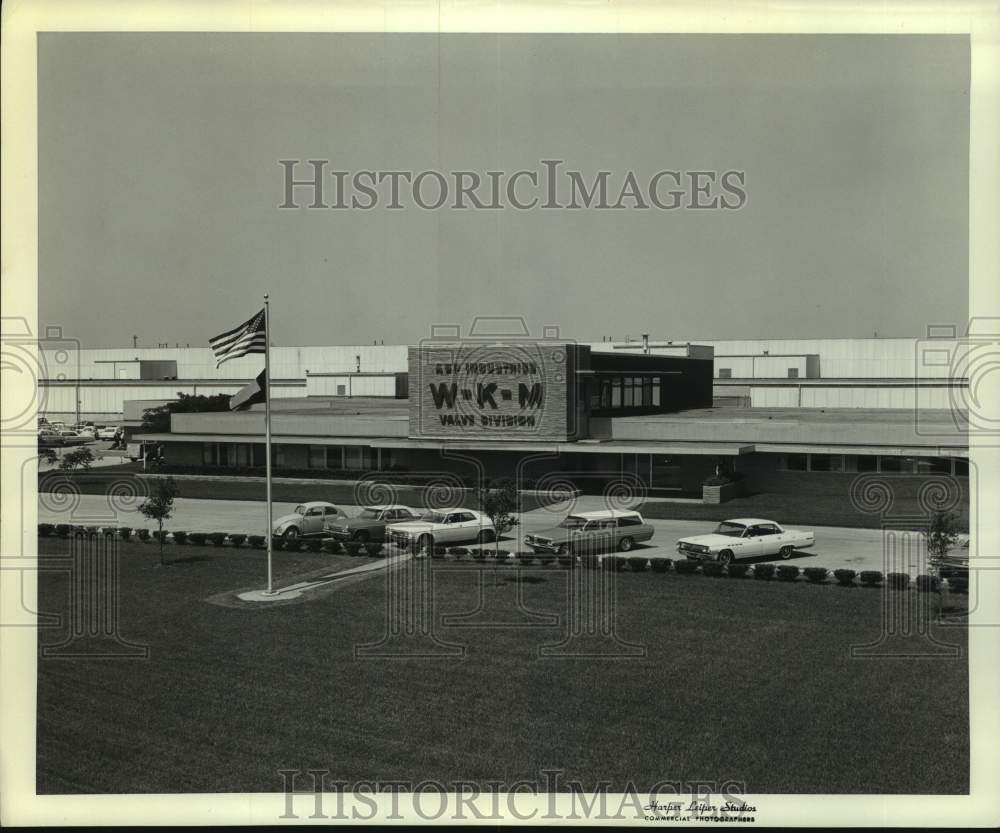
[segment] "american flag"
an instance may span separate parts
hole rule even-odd
[[[217,367],[227,360],[238,358],[251,353],[264,353],[266,348],[265,310],[261,309],[256,315],[236,328],[210,339],[210,344],[217,360]]]

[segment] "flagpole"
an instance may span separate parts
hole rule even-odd
[[[265,308],[264,324],[265,334],[265,448],[266,472],[266,523],[267,559],[267,594],[273,593],[272,565],[273,541],[272,503],[271,425],[270,360],[270,341],[271,333],[269,321],[269,295],[265,293],[264,298]]]

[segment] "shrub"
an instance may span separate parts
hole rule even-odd
[[[380,542],[369,542],[364,545],[364,550],[369,557],[375,557],[379,556],[383,549],[384,545]]]
[[[454,547],[449,550],[450,555],[451,555],[457,560],[461,560],[462,557],[468,555],[468,549],[461,547]]]
[[[447,548],[442,545],[435,545],[432,552],[432,557],[437,559],[441,559],[445,556],[447,552]]]
[[[550,553],[543,554],[538,554],[537,558],[539,562],[542,566],[548,566],[554,563],[556,559],[554,555]]]
[[[776,569],[774,564],[766,563],[762,563],[760,564],[754,565],[754,578],[760,580],[770,580],[773,578]]]
[[[309,552],[317,553],[322,550],[322,539],[316,538],[307,540],[307,548]]]
[[[486,556],[486,552],[480,549],[471,549],[470,553],[475,560],[480,561],[484,560]]]
[[[332,554],[340,553],[341,549],[341,545],[339,541],[332,539],[326,539],[322,541],[322,548],[324,552]],[[251,546],[253,545],[252,538],[255,536],[251,536]]]
[[[967,593],[968,589],[968,578],[955,577],[948,579],[949,591],[957,593]]]
[[[55,525],[48,523],[38,523],[38,535],[41,537],[48,537],[52,535],[55,530]]]
[[[150,530],[145,528],[142,528],[135,531],[140,541],[145,542],[149,541],[151,537]]]
[[[655,559],[651,559],[651,565],[653,572],[662,573],[668,572],[672,563],[672,560],[668,558],[659,558]]]
[[[635,556],[627,558],[627,562],[632,571],[637,572],[642,572],[647,569],[649,561],[646,557]]]
[[[861,571],[859,578],[862,584],[871,587],[880,585],[883,580],[883,575],[881,571],[867,571]]]
[[[175,544],[182,545],[186,543],[188,535],[186,531],[175,531],[173,534],[173,539]]]
[[[499,549],[501,550],[495,550],[490,554],[494,557],[498,564],[503,564],[507,563],[511,554],[508,550]]]
[[[227,535],[226,533],[214,532],[207,536],[207,537],[213,546],[220,547],[224,546]]]
[[[854,586],[854,579],[857,575],[855,571],[851,569],[834,569],[834,575],[839,585],[844,586]]]
[[[777,567],[777,576],[779,580],[786,581],[794,581],[799,575],[800,570],[797,566],[784,564]]]
[[[535,553],[531,551],[527,551],[523,552],[518,552],[516,555],[517,560],[523,565],[527,566],[533,564],[535,557]]]
[[[188,538],[193,545],[200,546],[204,545],[207,537],[206,533],[198,532],[190,532]]]
[[[266,537],[262,535],[249,535],[247,541],[249,546],[258,549],[263,549],[266,545]]]
[[[246,535],[241,533],[233,534],[229,536],[231,544],[235,547],[240,547],[246,541],[247,537]]]
[[[705,561],[702,566],[702,571],[704,575],[714,577],[722,577],[725,573],[725,566],[717,561]]]
[[[937,592],[941,586],[938,577],[936,576],[922,574],[917,576],[916,581],[916,585],[917,591],[925,593],[930,592]]]
[[[343,544],[344,549],[347,554],[352,557],[356,557],[360,555],[362,547],[360,543],[354,541],[350,541]]]
[[[727,568],[728,576],[732,578],[741,578],[745,577],[749,569],[749,565],[745,564],[740,564],[730,563]]]
[[[560,566],[568,568],[572,568],[576,566],[575,557],[571,555],[565,555],[557,557],[558,562]]]
[[[907,589],[910,583],[910,577],[908,573],[892,572],[886,576],[886,582],[889,587],[894,590],[903,590]]]
[[[71,526],[68,524],[57,524],[55,527],[55,532],[58,537],[65,538],[69,537],[71,530]]]
[[[291,540],[287,541],[282,536],[272,535],[271,538],[271,543],[272,551],[281,551],[286,549],[286,542],[289,546],[287,548],[291,551],[298,551],[298,540],[293,541]]]
[[[691,559],[679,559],[673,563],[675,571],[680,574],[693,574],[698,571],[699,562]]]
[[[153,539],[158,541],[162,538],[166,542],[166,537],[169,533],[167,531],[153,530],[151,534]],[[89,527],[88,530],[89,533]]]
[[[806,567],[803,572],[808,581],[812,583],[824,583],[828,574],[828,569],[821,567]]]

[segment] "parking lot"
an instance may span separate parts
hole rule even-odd
[[[814,526],[816,547],[798,552],[791,559],[801,566],[821,566],[829,569],[880,570],[884,572],[908,572],[913,576],[928,570],[919,561],[921,537],[919,533],[894,531],[888,535],[877,529]],[[174,516],[164,527],[192,532],[239,532],[249,534],[264,534],[264,503],[244,500],[213,500],[176,498]],[[39,499],[38,522],[107,526],[153,527],[136,510],[136,506],[123,504],[112,507],[105,495],[78,495],[71,506],[57,505],[45,493]],[[505,546],[517,550],[523,536],[556,525],[571,511],[589,511],[604,508],[600,497],[582,496],[571,501],[523,513],[518,527],[504,538]],[[651,558],[677,558],[676,542],[679,538],[713,531],[714,523],[707,521],[648,519],[656,531],[651,542],[636,546],[635,551]],[[275,518],[292,511],[295,503],[275,502],[272,509]],[[360,510],[358,506],[339,504],[349,516]]]

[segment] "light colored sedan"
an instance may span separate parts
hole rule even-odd
[[[480,512],[460,507],[429,512],[422,520],[391,524],[387,527],[386,536],[389,542],[402,547],[417,547],[421,549],[429,549],[437,544],[448,545],[477,542],[483,543],[495,541],[496,537],[494,526],[489,517]]]
[[[327,502],[315,501],[301,504],[296,507],[293,512],[278,518],[274,521],[273,534],[290,539],[312,536],[321,536],[325,534],[325,525],[337,519],[346,519],[345,513],[334,505]]]
[[[690,559],[703,560],[714,560],[726,565],[738,559],[769,557],[777,556],[783,559],[789,559],[796,550],[813,546],[815,542],[814,532],[784,528],[773,521],[756,518],[739,518],[720,522],[714,533],[680,539],[677,544],[678,552]]]

